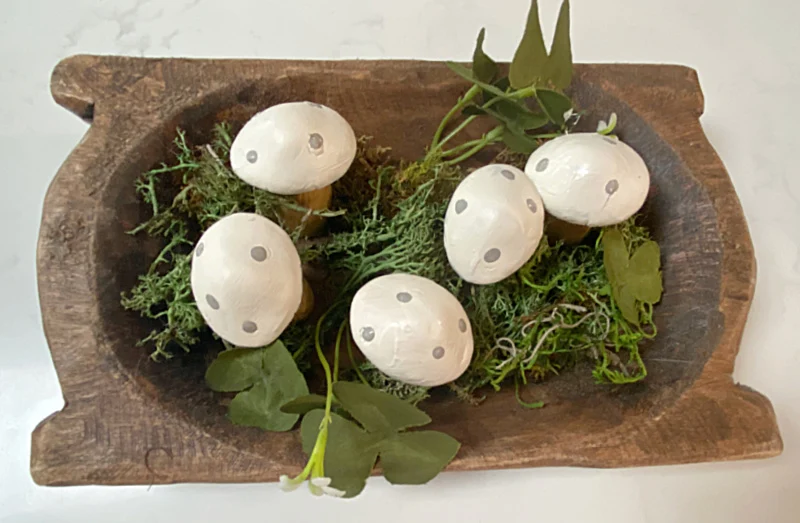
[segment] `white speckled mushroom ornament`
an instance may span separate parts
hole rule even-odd
[[[593,227],[614,225],[627,219],[640,209],[644,203],[650,187],[650,175],[642,158],[629,146],[616,138],[605,136],[595,133],[575,133],[556,138],[539,147],[530,157],[525,168],[526,173],[536,186],[548,213],[566,222]]]
[[[492,284],[508,277],[528,261],[535,251],[542,237],[544,224],[544,211],[541,199],[535,187],[522,171],[510,165],[490,164],[474,171],[461,182],[454,192],[446,212],[444,224],[444,244],[449,262],[462,279],[475,284]]]
[[[377,368],[389,376],[407,383],[423,386],[438,386],[455,380],[468,368],[473,352],[473,336],[468,318],[462,306],[452,294],[431,280],[410,274],[399,273],[378,277],[362,286],[352,300],[350,312],[350,326],[353,338],[361,351]]]
[[[353,129],[339,113],[328,107],[311,102],[293,102],[273,106],[253,116],[237,135],[232,144],[230,152],[231,167],[235,174],[248,184],[276,194],[295,195],[318,189],[330,185],[344,175],[355,158],[357,142]]]
[[[276,224],[263,216],[249,213],[237,213],[222,218],[203,233],[194,250],[191,271],[191,286],[198,308],[209,327],[224,340],[241,347],[258,347],[266,345],[277,339],[290,322],[300,305],[303,292],[302,268],[299,256],[288,234]]]

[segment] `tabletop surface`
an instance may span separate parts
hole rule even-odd
[[[800,5],[791,1],[696,0],[572,0],[574,57],[577,62],[678,63],[697,68],[707,103],[702,126],[727,167],[739,195],[753,236],[759,268],[756,294],[733,377],[767,395],[774,405],[786,448],[781,456],[771,460],[618,470],[595,470],[558,468],[442,474],[426,487],[392,487],[381,478],[371,479],[364,493],[353,501],[313,498],[304,492],[282,493],[275,484],[44,488],[34,485],[28,470],[31,432],[39,421],[64,405],[42,329],[36,292],[35,251],[42,204],[50,179],[86,130],[86,124],[51,101],[48,75],[58,60],[75,53],[236,58],[378,58],[469,59],[478,29],[487,27],[486,50],[496,58],[509,60],[520,36],[528,0],[485,1],[473,0],[307,0],[303,1],[191,0],[4,0],[0,17],[0,152],[4,164],[0,211],[2,222],[0,264],[0,363],[0,521],[35,522],[313,521],[482,521],[703,522],[795,522],[800,520],[800,353],[794,327],[800,316],[800,179],[792,157],[799,145],[792,127],[800,118],[796,93],[800,92],[800,34],[795,27]],[[542,18],[550,36],[559,1],[542,0]]]

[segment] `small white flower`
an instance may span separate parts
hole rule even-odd
[[[346,492],[329,486],[331,482],[331,479],[326,477],[315,477],[310,480],[310,488],[313,494],[318,495],[323,494],[334,497],[340,497],[344,496]]]
[[[286,475],[281,475],[279,478],[279,485],[282,490],[286,492],[290,492],[295,490],[299,487],[302,482],[298,482],[291,479]]]
[[[310,480],[310,481],[312,485],[319,487],[326,487],[330,485],[331,481],[331,479],[326,477],[315,477]]]
[[[563,115],[564,120],[567,121],[572,117],[574,113],[574,109],[572,108],[568,109]]]

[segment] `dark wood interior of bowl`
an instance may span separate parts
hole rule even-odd
[[[71,406],[36,429],[32,466],[36,480],[45,483],[275,480],[278,473],[295,471],[303,462],[296,433],[275,434],[229,424],[219,397],[206,388],[202,377],[208,362],[202,347],[167,363],[154,363],[136,343],[153,325],[120,308],[119,299],[151,261],[160,246],[124,233],[148,214],[133,192],[133,179],[165,159],[176,125],[185,128],[194,143],[203,143],[215,122],[228,121],[237,126],[265,107],[286,101],[313,100],[336,108],[362,134],[392,148],[396,157],[418,158],[443,115],[465,87],[439,64],[414,62],[282,62],[151,60],[79,57],[61,64],[54,74],[53,92],[59,103],[92,120],[92,128],[57,177],[46,202],[38,260],[45,326],[67,400],[81,399],[72,416],[84,420],[83,444],[88,430],[95,441],[104,429],[86,429],[86,417],[110,429],[130,432],[129,449],[116,448],[87,471],[66,473],[60,470],[76,447],[55,440]],[[594,385],[588,368],[578,368],[523,391],[526,397],[546,400],[545,409],[525,410],[514,401],[513,390],[487,394],[487,400],[477,407],[440,394],[425,403],[435,425],[464,443],[452,469],[552,465],[621,466],[774,455],[781,447],[769,401],[752,391],[732,385],[730,373],[752,293],[754,262],[746,226],[729,180],[696,121],[702,110],[702,99],[693,70],[666,66],[581,66],[571,91],[588,124],[617,112],[619,136],[643,156],[652,174],[652,188],[644,214],[662,248],[665,294],[656,314],[659,336],[642,353],[650,374],[641,384],[619,387]],[[83,343],[59,353],[65,331],[78,329],[74,313],[58,311],[73,283],[78,286],[85,307]],[[96,387],[77,376],[74,359],[100,367],[104,385]],[[81,281],[66,284],[57,278],[66,274]],[[131,464],[127,472],[119,471],[122,462]],[[82,198],[88,207],[74,209]]]

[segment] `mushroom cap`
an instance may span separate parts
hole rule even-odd
[[[512,166],[503,164],[490,164],[474,171],[461,182],[454,192],[446,212],[444,223],[444,244],[450,265],[464,280],[476,284],[491,284],[504,279],[513,274],[528,261],[535,251],[542,237],[544,224],[544,210],[541,197],[524,172]]]
[[[618,139],[594,133],[575,133],[556,138],[539,147],[530,157],[525,168],[526,173],[536,186],[548,213],[566,222],[593,227],[612,225],[626,220],[642,207],[649,191],[650,175],[642,158],[629,146]]]
[[[231,168],[236,175],[250,185],[276,194],[294,195],[318,189],[330,185],[344,175],[355,158],[357,141],[352,127],[339,113],[328,107],[310,102],[293,102],[273,106],[253,116],[244,126],[232,143],[230,153]]]
[[[470,322],[462,306],[450,292],[429,279],[409,274],[399,273],[378,277],[365,284],[354,296],[350,311],[350,326],[353,338],[364,355],[380,370],[391,377],[407,383],[423,386],[435,386],[454,381],[468,368],[473,352],[473,339]]]
[[[258,347],[266,345],[276,340],[291,321],[301,302],[303,286],[301,261],[289,235],[275,223],[260,215],[248,213],[236,213],[223,218],[204,231],[192,254],[191,287],[198,308],[209,327],[224,340],[241,347]]]

